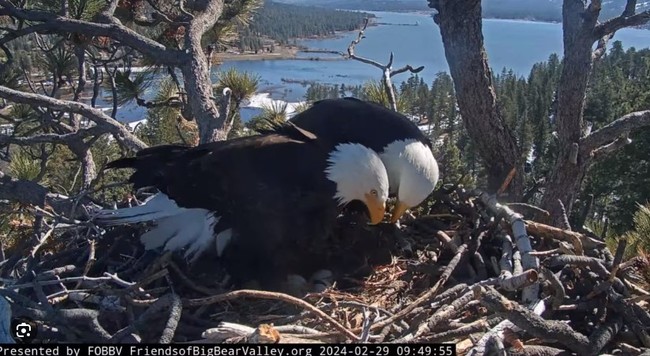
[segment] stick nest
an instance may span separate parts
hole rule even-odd
[[[26,238],[7,252],[0,271],[4,286],[0,291],[11,308],[3,308],[5,324],[10,317],[28,317],[38,325],[37,342],[101,342],[108,343],[157,342],[449,342],[456,343],[459,354],[569,355],[612,354],[636,355],[649,351],[650,343],[647,281],[648,261],[643,255],[622,262],[623,242],[613,254],[597,236],[553,227],[527,219],[481,192],[454,187],[435,191],[435,203],[426,214],[404,218],[400,228],[388,224],[362,230],[384,243],[367,259],[365,275],[350,274],[323,292],[299,298],[280,293],[251,290],[229,290],[226,273],[212,260],[189,266],[180,255],[143,250],[138,238],[144,227],[119,227],[104,231],[89,223],[55,224],[39,238]],[[516,237],[516,222],[525,224],[526,234]]]

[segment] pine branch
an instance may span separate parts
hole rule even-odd
[[[25,104],[35,106],[42,106],[47,107],[52,110],[58,110],[82,115],[92,121],[108,133],[112,134],[125,148],[136,151],[148,146],[129,131],[124,125],[103,113],[102,111],[85,104],[75,102],[56,99],[41,95],[22,92],[0,86],[0,97],[17,103]]]
[[[20,20],[39,23],[38,31],[23,31],[24,35],[32,32],[77,33],[82,33],[87,36],[98,36],[109,37],[137,50],[161,64],[170,65],[180,65],[187,62],[187,55],[181,51],[169,49],[159,43],[136,32],[121,24],[113,15],[117,1],[112,1],[105,11],[97,17],[105,23],[97,23],[60,16],[49,12],[36,10],[29,10],[17,7],[7,0],[0,0],[0,15],[6,15]],[[8,39],[0,39],[0,44],[7,43]]]

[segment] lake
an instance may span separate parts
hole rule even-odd
[[[409,64],[415,67],[426,66],[420,74],[429,85],[437,72],[448,70],[439,29],[430,15],[419,13],[372,12],[378,17],[377,22],[389,24],[369,27],[366,31],[366,36],[356,48],[356,54],[383,63],[387,63],[391,50],[395,55],[393,69]],[[303,100],[307,86],[296,83],[284,83],[282,79],[297,81],[315,81],[321,83],[355,85],[380,78],[382,72],[377,68],[352,60],[319,61],[301,60],[244,60],[225,62],[219,69],[233,68],[258,74],[262,81],[258,91],[271,93],[272,98],[293,102]],[[511,20],[484,19],[483,32],[490,66],[497,72],[506,67],[523,76],[527,76],[533,64],[546,60],[552,52],[562,54],[562,24]],[[346,52],[348,45],[358,34],[354,32],[343,34],[336,38],[298,41],[299,43],[313,49],[333,50]],[[650,30],[625,29],[618,32],[612,41],[620,40],[624,47],[646,48],[650,46]],[[142,119],[143,109],[126,105],[119,114],[118,120],[129,122]],[[396,85],[407,79],[410,75],[405,73],[392,78]],[[305,53],[302,57],[332,57],[325,54]],[[398,25],[418,23],[417,27]]]

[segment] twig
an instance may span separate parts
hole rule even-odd
[[[243,297],[248,297],[278,300],[302,307],[316,316],[323,319],[331,324],[342,333],[351,340],[357,341],[360,339],[354,333],[346,328],[334,319],[312,305],[302,300],[286,294],[272,292],[252,290],[238,290],[214,296],[196,299],[185,300],[184,304],[191,307],[218,303]]]
[[[96,247],[95,242],[94,240],[89,240],[88,243],[89,246],[88,259],[84,269],[83,276],[87,276],[96,261],[95,255],[96,251]],[[80,280],[75,287],[74,288],[74,289],[78,289],[81,285],[82,280],[81,282]]]
[[[538,278],[538,273],[535,269],[530,269],[519,274],[510,276],[506,278],[498,278],[498,286],[507,291],[516,291],[531,285],[537,282]]]
[[[419,326],[418,329],[413,337],[417,339],[418,338],[434,329],[439,324],[444,321],[447,321],[451,319],[456,315],[467,307],[474,297],[473,292],[470,291],[465,294],[453,302],[448,306],[444,307],[439,310],[425,323]]]
[[[444,231],[437,231],[436,236],[442,243],[454,253],[457,253],[458,249],[458,246],[453,242],[452,238],[447,235]]]
[[[369,311],[368,308],[364,308],[363,313],[364,318],[363,321],[361,335],[359,341],[361,343],[367,343],[370,337],[370,329],[372,325],[376,319],[379,315],[378,313],[374,314]]]
[[[594,355],[600,354],[600,352],[618,333],[622,329],[624,325],[623,320],[620,316],[615,316],[612,320],[606,323],[599,325],[593,333],[589,336],[590,343],[590,347],[589,354]]]
[[[182,302],[180,297],[176,293],[171,293],[170,296],[171,301],[169,317],[166,324],[158,343],[164,344],[171,343],[173,340],[174,335],[182,314]]]
[[[563,302],[566,296],[566,292],[563,285],[557,276],[553,272],[546,268],[542,267],[542,272],[545,279],[549,281],[551,285],[555,292],[553,299],[552,306],[552,310],[557,310]]]
[[[606,246],[605,242],[598,241],[580,233],[561,229],[551,226],[527,220],[525,225],[530,233],[537,236],[550,238],[571,243],[574,247],[576,254],[581,255],[585,254],[583,248],[592,249],[601,248]]]
[[[538,345],[524,345],[523,349],[519,350],[512,348],[508,350],[508,355],[513,356],[569,356],[574,354],[564,350],[548,346]]]
[[[646,320],[650,319],[645,311],[639,309],[638,305],[625,301],[622,296],[617,293],[610,288],[609,291],[609,297],[611,301],[608,305],[609,307],[622,316],[628,328],[630,328],[639,339],[645,347],[650,347],[650,335],[648,331],[650,326],[650,321]],[[645,325],[639,320],[639,316],[644,314],[646,314],[645,320],[646,319]]]
[[[521,208],[527,209],[535,212],[536,213],[540,213],[544,216],[546,217],[550,217],[550,213],[548,211],[533,205],[525,203],[506,203],[506,205],[510,207]]]
[[[115,333],[110,339],[108,343],[118,343],[129,334],[133,332],[142,330],[142,329],[150,327],[150,320],[156,317],[163,310],[169,307],[173,310],[177,304],[179,298],[172,293],[169,293],[157,300],[131,324]],[[170,330],[175,328],[174,322],[166,324],[166,329],[171,326]],[[167,339],[169,331],[163,331],[163,336]]]
[[[54,231],[56,226],[56,224],[54,224],[40,239],[37,244],[30,252],[30,257],[33,258],[35,257],[37,252],[47,241]]]
[[[428,336],[423,336],[422,338],[414,340],[415,342],[430,343],[436,343],[448,341],[476,333],[481,332],[488,330],[489,326],[488,322],[484,319],[480,319],[468,324],[463,326],[459,328]]]
[[[76,282],[90,282],[96,286],[104,282],[112,281],[119,285],[123,287],[129,287],[136,284],[120,280],[117,280],[115,275],[108,275],[101,277],[89,277],[85,276],[71,277],[62,278],[54,280],[36,280],[32,282],[23,284],[9,285],[5,286],[5,288],[13,289],[17,290],[27,288],[33,288],[37,284],[41,286],[50,285],[55,285],[63,283]]]
[[[479,287],[474,290],[479,296],[481,303],[491,310],[501,313],[510,321],[533,336],[547,340],[549,339],[556,340],[568,348],[581,355],[589,355],[589,339],[564,323],[551,320],[546,320],[515,302],[508,300],[502,296],[495,290],[489,287],[485,288]]]
[[[453,259],[449,263],[441,276],[434,286],[403,309],[401,310],[393,316],[378,323],[373,326],[373,330],[379,329],[391,324],[407,315],[420,306],[428,301],[436,295],[440,289],[447,281],[463,256],[467,249],[467,245],[464,244],[459,247],[457,252]]]
[[[495,196],[491,196],[484,192],[476,191],[479,198],[484,205],[497,216],[503,217],[510,224],[514,237],[516,246],[522,256],[522,267],[526,269],[532,269],[536,270],[540,267],[538,258],[529,254],[533,250],[531,244],[527,231],[527,227],[521,215],[513,211],[508,207],[498,203]],[[529,303],[538,299],[539,289],[539,283],[534,283],[524,289],[522,293],[522,299],[525,303]]]
[[[563,226],[562,227],[566,230],[571,232],[571,228],[567,214],[564,204],[561,199],[558,199],[558,204],[560,209],[561,215],[561,222]]]
[[[510,184],[514,178],[516,174],[516,167],[513,167],[508,174],[501,185],[496,194],[499,195],[503,194],[507,189]]]
[[[180,276],[182,282],[192,289],[198,292],[208,295],[213,295],[217,293],[217,292],[208,288],[198,285],[183,273],[176,263],[172,261],[168,261],[168,265],[174,272]]]

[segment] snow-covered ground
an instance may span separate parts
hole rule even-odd
[[[272,99],[269,93],[256,93],[249,99],[244,101],[241,106],[243,119],[247,121],[252,117],[260,113],[264,107],[281,107],[285,102],[281,100]],[[286,110],[288,118],[292,117],[296,112],[296,107],[297,107],[305,102],[287,102],[287,108]],[[125,124],[132,130],[138,125],[146,122],[146,118],[141,120],[133,121]],[[101,110],[110,114],[111,108],[101,108]]]

